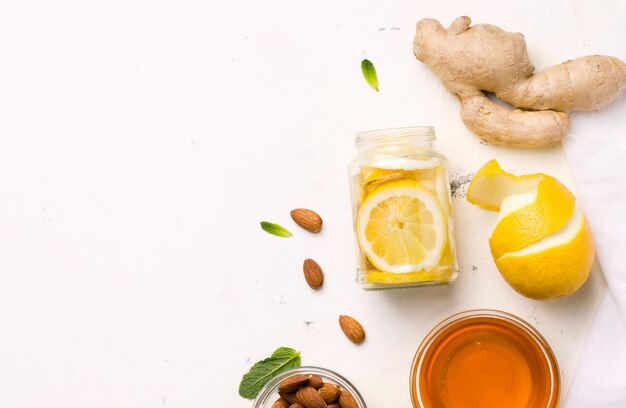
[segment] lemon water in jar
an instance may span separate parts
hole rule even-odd
[[[433,127],[407,127],[364,132],[356,134],[356,146],[359,154],[349,167],[354,225],[357,244],[357,281],[364,289],[381,289],[450,283],[457,279],[458,269],[455,254],[451,202],[445,157],[433,150],[435,135]]]

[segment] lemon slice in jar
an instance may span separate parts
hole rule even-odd
[[[447,241],[447,228],[445,215],[436,197],[419,183],[410,179],[387,183],[368,194],[358,210],[356,226],[356,234],[360,248],[370,261],[379,271],[397,273],[406,273],[429,270],[438,264]]]

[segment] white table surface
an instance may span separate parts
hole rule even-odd
[[[579,293],[557,301],[539,302],[523,298],[503,283],[489,255],[487,239],[497,215],[469,205],[460,194],[453,201],[461,277],[453,286],[375,293],[361,291],[354,282],[355,265],[346,166],[355,154],[353,134],[361,130],[417,124],[435,125],[438,135],[437,148],[449,157],[451,178],[467,175],[495,156],[508,169],[519,173],[541,171],[557,176],[574,189],[560,148],[528,151],[485,146],[465,129],[458,115],[458,103],[411,53],[414,24],[421,17],[438,17],[446,26],[459,14],[525,34],[532,60],[538,69],[581,55],[602,52],[587,46],[618,1],[540,1],[511,2],[467,1],[412,2],[358,1],[111,1],[107,2],[6,0],[0,3],[0,382],[1,407],[250,407],[252,403],[237,396],[238,381],[252,363],[270,354],[279,345],[300,349],[303,363],[331,368],[347,376],[363,394],[370,407],[409,408],[408,377],[412,357],[421,339],[434,324],[454,312],[476,307],[497,308],[515,313],[537,327],[552,345],[560,364],[566,393],[604,281],[598,269]],[[312,207],[324,217],[324,232],[315,236],[297,228],[288,215],[294,207]],[[338,328],[338,314],[357,316],[367,330],[367,341],[359,347],[348,342]],[[318,293],[307,288],[300,265],[307,256],[316,259],[326,271],[326,284]],[[370,58],[378,70],[381,92],[376,94],[364,83],[359,65],[362,58]],[[261,219],[281,223],[295,232],[291,239],[272,237],[259,229]]]

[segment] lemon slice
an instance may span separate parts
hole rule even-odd
[[[408,169],[399,167],[390,169],[382,167],[375,167],[371,166],[362,166],[361,173],[363,176],[363,184],[380,184],[384,182],[392,181],[402,179],[412,179],[418,181],[432,180],[436,178],[435,173],[437,166],[433,166],[421,168]]]
[[[436,197],[425,188],[415,181],[403,180],[387,183],[373,191],[365,198],[357,214],[356,233],[359,245],[362,251],[377,269],[384,272],[405,273],[429,270],[438,264],[447,240],[447,227],[445,217]]]
[[[440,163],[440,159],[429,157],[425,157],[417,159],[397,158],[399,157],[394,156],[386,158],[384,156],[369,164],[370,167],[391,170],[420,170],[429,169],[437,167]]]
[[[453,272],[449,269],[440,271],[436,269],[428,271],[422,270],[424,271],[405,273],[398,273],[374,271],[367,274],[367,281],[373,283],[391,284],[395,285],[400,284],[417,283],[430,282],[434,283],[439,282],[448,282]]]

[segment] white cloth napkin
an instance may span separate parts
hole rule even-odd
[[[588,113],[576,113],[572,115],[572,128],[564,143],[565,152],[575,183],[579,201],[590,225],[596,246],[596,254],[609,286],[602,299],[588,335],[569,393],[564,399],[566,408],[626,408],[626,95],[622,95],[619,99],[600,112]],[[623,23],[623,18],[626,14],[626,3],[614,15],[615,21],[607,23],[606,28],[598,38],[589,40],[591,52],[612,55],[626,61],[626,27]]]

